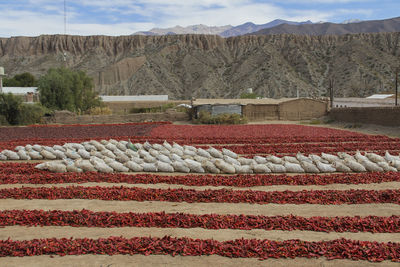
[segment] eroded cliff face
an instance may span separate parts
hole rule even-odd
[[[66,65],[74,69],[85,70],[94,80],[96,90],[101,94],[117,95],[156,94],[168,94],[171,99],[187,99],[191,97],[237,97],[247,88],[251,87],[257,94],[267,97],[294,97],[298,91],[301,96],[316,96],[325,94],[328,87],[328,80],[331,76],[335,81],[335,96],[362,96],[392,88],[393,71],[400,58],[400,33],[379,33],[336,36],[308,36],[286,35],[243,36],[224,39],[218,36],[208,35],[140,36],[122,36],[118,37],[100,36],[80,36],[48,35],[36,37],[22,37],[0,38],[0,65],[5,67],[7,73],[11,75],[28,71],[37,76],[44,74],[48,68]],[[67,56],[64,63],[64,52]]]

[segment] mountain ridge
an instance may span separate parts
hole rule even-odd
[[[389,33],[315,36],[282,34],[278,35],[252,35],[224,38],[214,35],[118,36],[85,36],[45,35],[37,37],[22,37],[0,38],[0,66],[5,67],[6,74],[11,75],[30,71],[37,77],[44,74],[49,68],[63,66],[86,71],[94,80],[95,90],[101,94],[114,95],[168,94],[170,99],[211,98],[236,98],[247,88],[253,88],[258,95],[274,98],[287,97],[295,97],[297,91],[303,96],[325,96],[331,76],[335,81],[335,96],[364,96],[393,88],[393,70],[400,56],[400,33]],[[67,62],[63,61],[63,52],[67,53]]]
[[[253,35],[276,34],[289,34],[312,35],[335,35],[350,34],[365,33],[388,32],[400,32],[400,17],[396,17],[388,19],[380,20],[361,21],[349,23],[332,23],[328,22],[316,24],[308,24],[296,25],[282,24],[275,27],[260,30],[260,31],[249,33]]]

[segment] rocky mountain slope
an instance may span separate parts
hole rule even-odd
[[[247,88],[252,88],[257,94],[267,97],[295,97],[298,90],[301,96],[318,96],[326,93],[329,76],[335,80],[335,96],[363,96],[393,87],[393,68],[399,63],[400,49],[400,33],[378,33],[334,36],[259,35],[224,38],[213,35],[126,36],[115,37],[101,36],[74,36],[52,35],[33,37],[0,38],[0,65],[11,75],[28,71],[38,76],[46,72],[48,68],[66,65],[71,68],[84,70],[93,78],[99,93],[113,95],[168,94],[171,99],[237,97]],[[67,62],[63,62],[63,52],[67,53]]]
[[[275,27],[263,29],[249,34],[290,34],[313,35],[339,35],[343,34],[366,33],[391,32],[400,32],[400,17],[396,18],[389,19],[383,20],[374,20],[368,21],[354,22],[350,21],[350,23],[345,22],[341,24],[330,23],[306,24],[296,25],[282,24]]]

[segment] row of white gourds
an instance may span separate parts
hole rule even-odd
[[[359,151],[353,156],[341,151],[336,155],[324,153],[320,156],[312,154],[308,156],[299,153],[294,157],[289,156],[279,157],[271,155],[265,157],[255,156],[251,159],[240,156],[225,147],[221,151],[211,147],[204,149],[186,145],[182,146],[176,143],[170,144],[166,141],[162,144],[139,143],[133,144],[129,141],[119,141],[111,139],[99,141],[93,140],[81,143],[67,143],[62,146],[56,144],[52,147],[39,145],[16,146],[15,151],[7,150],[0,151],[0,160],[52,160],[37,165],[36,167],[54,172],[79,172],[94,171],[111,173],[112,172],[148,172],[219,173],[235,174],[258,173],[328,173],[337,172],[400,171],[400,156],[394,156],[387,152],[384,157],[374,153],[361,154]]]

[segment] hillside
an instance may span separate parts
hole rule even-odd
[[[251,87],[257,94],[267,97],[295,97],[297,89],[302,97],[324,94],[328,85],[328,77],[335,77],[336,96],[361,96],[370,94],[384,88],[392,88],[393,68],[398,62],[400,54],[400,33],[379,33],[377,34],[366,34],[330,36],[263,35],[226,38],[213,35],[126,36],[115,37],[101,36],[74,36],[52,35],[33,37],[0,38],[0,66],[4,66],[7,74],[12,75],[28,71],[38,76],[46,72],[49,67],[63,66],[63,51],[67,53],[66,65],[72,68],[84,70],[93,78],[98,92],[102,94],[168,94],[171,99],[180,99],[218,97],[237,97],[247,88]]]
[[[306,24],[295,25],[285,24],[281,24],[277,26],[271,28],[267,28],[251,33],[256,35],[263,34],[289,34],[312,35],[340,35],[345,34],[368,33],[391,32],[400,32],[400,17],[390,19],[382,20],[363,21],[352,23],[346,23],[338,24],[334,23]]]

